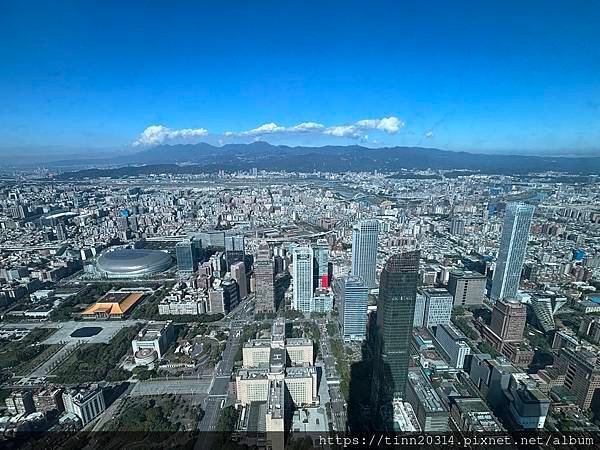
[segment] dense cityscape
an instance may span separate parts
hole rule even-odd
[[[0,292],[2,353],[0,433],[5,440],[26,431],[158,431],[217,432],[210,439],[272,449],[311,433],[398,432],[509,432],[521,430],[596,431],[600,425],[600,294],[600,193],[595,175],[566,182],[564,174],[549,173],[521,176],[470,174],[446,176],[444,171],[312,173],[268,172],[252,168],[246,171],[183,175],[162,174],[63,181],[50,170],[6,173],[0,182]]]
[[[567,450],[600,449],[600,1],[351,1],[167,2],[155,0],[97,1],[1,0],[0,13],[0,450],[346,450],[386,449]]]

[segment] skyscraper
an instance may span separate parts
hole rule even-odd
[[[336,299],[339,303],[339,315],[342,332],[342,336],[345,341],[360,341],[365,339],[366,335],[367,311],[368,296],[369,290],[364,284],[360,277],[350,276],[337,279],[334,287]]]
[[[256,281],[256,291],[255,295],[256,301],[256,312],[272,312],[275,310],[274,287],[274,277],[273,262],[270,248],[267,242],[261,241],[258,247],[257,257],[254,264],[254,269]]]
[[[390,256],[381,274],[377,318],[377,354],[376,358],[373,388],[374,402],[376,406],[381,406],[384,402],[388,402],[397,397],[404,398],[407,380],[410,341],[417,293],[418,274],[420,251],[411,251]]]
[[[231,266],[237,262],[244,261],[245,249],[245,241],[244,236],[225,236],[225,258],[228,270],[231,270]]]
[[[319,239],[313,246],[315,262],[315,286],[323,288],[328,288],[329,286],[328,270],[329,258],[329,243],[324,239]]]
[[[193,238],[188,238],[183,241],[177,243],[175,248],[178,270],[183,275],[191,274],[197,270],[197,264],[198,260],[197,255],[197,248]]]
[[[293,271],[292,275],[293,281],[293,299],[292,308],[307,314],[311,312],[311,308],[313,293],[313,274],[314,268],[313,263],[314,253],[312,248],[307,242],[294,247],[292,252],[293,256]]]
[[[527,244],[529,235],[529,231],[534,211],[534,206],[520,203],[509,203],[506,208],[505,216],[497,261],[492,285],[491,296],[492,301],[507,298],[515,298],[518,290]]]
[[[232,265],[230,270],[232,278],[235,280],[238,285],[239,289],[239,295],[242,300],[246,298],[248,294],[247,285],[246,272],[245,265],[243,261],[238,261]]]
[[[353,228],[352,257],[352,275],[361,277],[367,287],[371,288],[376,286],[376,263],[378,236],[378,221],[374,219],[359,221]]]

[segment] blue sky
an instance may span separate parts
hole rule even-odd
[[[419,145],[455,150],[507,153],[600,154],[600,2],[587,1],[394,1],[268,2],[48,1],[4,0],[0,5],[0,150],[72,152],[113,149],[131,151],[160,142],[248,142],[258,139],[293,145],[351,144],[380,145]]]

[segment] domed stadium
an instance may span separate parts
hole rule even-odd
[[[173,261],[170,255],[162,251],[145,249],[131,249],[127,248],[106,252],[99,256],[96,265],[97,270],[101,276],[109,278],[141,278],[151,276],[163,272],[172,266]]]

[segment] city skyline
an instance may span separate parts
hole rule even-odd
[[[548,446],[554,448],[594,448],[600,426],[600,3],[556,0],[457,1],[236,2],[221,4],[184,0],[171,4],[154,0],[119,2],[5,0],[0,8],[0,358],[0,442],[8,447],[255,449],[442,446],[450,448]]]

